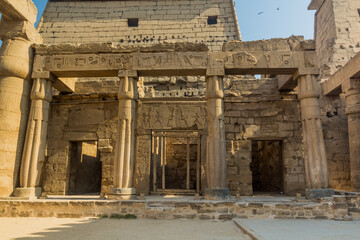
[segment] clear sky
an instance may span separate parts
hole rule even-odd
[[[240,29],[243,41],[247,41],[280,37],[288,37],[292,35],[302,35],[307,39],[313,38],[314,26],[314,11],[308,11],[307,8],[311,0],[235,0],[236,10],[239,22]],[[38,17],[38,21],[46,5],[47,0],[33,0],[37,7],[39,15]]]

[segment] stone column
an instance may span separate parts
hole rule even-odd
[[[3,41],[0,51],[0,167],[0,197],[9,197],[12,193],[15,187],[21,158],[25,135],[30,105],[30,93],[32,84],[31,75],[33,60],[33,51],[31,47],[31,43],[42,43],[41,38],[34,27],[28,22],[24,21],[9,21],[6,16],[2,16],[0,27],[0,37]]]
[[[112,197],[125,199],[130,197],[135,194],[135,188],[133,188],[134,163],[135,155],[135,121],[136,111],[137,89],[137,71],[119,71],[119,76],[120,80],[118,98],[119,98],[118,121],[118,129],[117,140],[114,164],[114,187],[111,191]]]
[[[306,188],[307,186],[306,193],[307,197],[312,198],[322,197],[330,195],[334,192],[330,189],[328,189],[329,185],[329,178],[328,167],[325,149],[325,145],[323,135],[319,102],[320,92],[320,86],[316,79],[315,75],[303,75],[298,77],[298,91],[299,89],[298,97],[300,101],[303,133],[304,155],[305,166]]]
[[[207,181],[208,187],[205,191],[205,199],[224,199],[230,197],[230,191],[227,185],[227,173],[226,150],[225,134],[224,113],[224,104],[223,97],[224,99],[223,81],[224,69],[214,71],[208,71],[206,79],[206,91],[207,107],[208,127],[207,150],[206,168],[207,172]]]
[[[20,173],[20,187],[14,190],[14,196],[32,198],[41,196],[41,188],[39,185],[40,175],[45,156],[45,150],[50,104],[52,97],[52,83],[50,79],[50,72],[46,73],[48,78],[40,78],[41,73],[33,73],[33,84],[30,96],[31,100],[31,105],[27,128],[24,147],[22,154]]]
[[[350,161],[350,172],[351,178],[352,190],[358,192],[360,191],[360,79],[347,79],[343,84],[341,89],[345,92],[346,98],[346,113],[348,117],[348,131],[349,139]]]

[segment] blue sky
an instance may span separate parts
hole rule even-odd
[[[311,0],[235,0],[236,9],[241,33],[244,41],[247,41],[280,37],[288,37],[292,35],[302,35],[307,39],[313,38],[314,28],[314,11],[308,11],[307,8]],[[37,7],[39,13],[38,20],[46,5],[47,0],[33,0]]]

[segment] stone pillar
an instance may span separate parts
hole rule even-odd
[[[307,187],[306,192],[307,197],[314,198],[327,196],[332,194],[333,190],[329,189],[329,178],[328,167],[325,149],[325,145],[323,135],[319,102],[320,92],[320,86],[316,79],[315,75],[303,75],[298,77],[298,91],[299,89],[298,97],[300,101],[302,122],[304,151],[305,170],[306,186]]]
[[[351,178],[352,190],[358,192],[360,191],[360,79],[347,79],[343,84],[341,89],[345,92],[346,98],[346,113],[348,117],[348,131],[349,139],[350,161],[350,172]]]
[[[39,197],[41,194],[41,188],[39,185],[40,175],[45,156],[45,150],[50,104],[52,97],[52,83],[50,79],[50,73],[47,73],[49,77],[45,78],[40,78],[39,73],[33,73],[33,84],[30,96],[31,100],[31,105],[27,128],[24,147],[22,154],[20,173],[20,187],[15,189],[14,194],[15,197],[25,197],[30,198]]]
[[[32,84],[31,75],[33,60],[33,51],[31,47],[31,43],[41,43],[41,38],[34,27],[29,22],[23,21],[9,21],[6,16],[2,16],[0,27],[0,37],[3,41],[0,51],[0,167],[0,197],[9,197],[12,193],[17,183],[19,166],[21,158],[25,135],[30,105],[30,93]]]
[[[208,69],[206,80],[206,91],[207,107],[208,127],[207,150],[206,166],[207,174],[207,181],[208,187],[205,191],[205,199],[224,199],[230,197],[230,191],[227,182],[227,173],[226,150],[225,134],[224,113],[224,104],[223,97],[224,99],[223,80],[224,71],[223,69],[218,73],[215,72],[211,75]]]
[[[114,164],[114,187],[111,191],[110,196],[117,198],[121,198],[125,199],[130,197],[135,194],[135,188],[133,188],[134,165],[135,153],[135,121],[136,111],[137,89],[137,71],[119,71],[119,76],[120,80],[118,98],[119,98],[118,121],[118,127],[117,140]]]

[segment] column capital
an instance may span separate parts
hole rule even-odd
[[[299,100],[307,99],[308,98],[319,98],[321,93],[319,83],[318,83],[316,78],[315,75],[302,75],[297,79],[298,81],[298,96]]]
[[[5,40],[10,39],[22,39],[29,42],[39,44],[43,43],[43,40],[41,36],[35,28],[30,22],[24,21],[12,21],[6,18],[7,17],[2,17],[0,24],[0,38],[5,41]]]
[[[135,77],[131,77],[127,75],[127,76],[120,77],[119,87],[118,98],[120,100],[137,100],[138,96],[137,91],[137,83]]]
[[[36,22],[37,14],[37,9],[33,1],[29,0],[0,0],[0,12],[3,16],[16,20],[28,21],[33,24]]]
[[[346,96],[351,90],[356,90],[360,91],[360,78],[350,78],[352,79],[347,79],[343,82],[342,87],[342,91],[345,92]]]
[[[344,81],[342,85],[342,89],[345,93],[346,99],[346,113],[347,115],[352,114],[356,114],[360,113],[360,78],[355,78],[353,79],[348,79]]]
[[[131,77],[135,78],[138,77],[138,74],[136,70],[119,70],[118,73],[118,77]]]
[[[293,73],[293,78],[294,80],[298,80],[300,77],[304,77],[308,75],[319,75],[319,70],[316,66],[316,68],[298,68],[294,74]]]
[[[223,79],[223,77],[221,76],[209,76],[211,77],[207,77],[206,82],[206,95],[205,93],[206,99],[220,99],[224,98]]]
[[[31,100],[39,100],[44,101],[51,102],[52,98],[52,82],[47,79],[39,78],[35,78],[37,79],[34,79],[32,90],[30,96]]]

